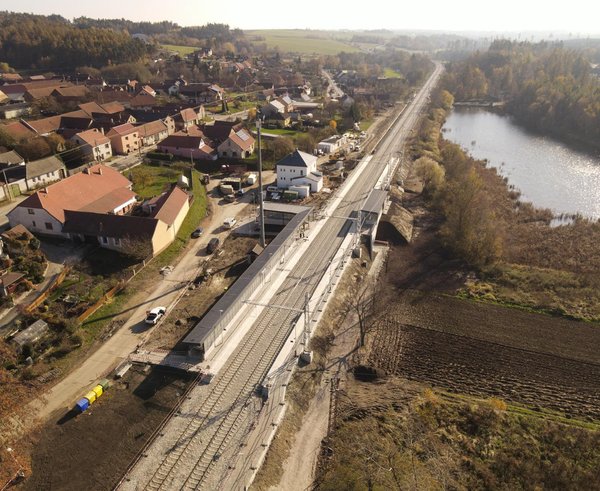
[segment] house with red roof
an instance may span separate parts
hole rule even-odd
[[[130,123],[125,124],[113,127],[106,135],[110,140],[113,151],[118,154],[125,155],[138,151],[140,147],[140,136],[139,129]]]
[[[186,134],[181,131],[168,137],[157,145],[159,151],[182,157],[188,159],[213,160],[217,160],[217,155],[214,149],[209,145],[204,137],[196,134]]]
[[[101,131],[95,128],[75,134],[71,139],[72,141],[81,147],[84,153],[92,160],[99,162],[106,160],[113,156],[112,151],[111,140]]]
[[[65,220],[65,210],[84,211],[117,215],[127,213],[136,201],[131,182],[117,171],[101,164],[97,164],[88,168],[81,172],[39,190],[27,198],[7,214],[11,227],[21,224],[33,233],[66,237],[70,237],[62,231]]]
[[[34,234],[62,237],[90,243],[96,243],[102,247],[145,257],[158,254],[173,242],[189,210],[190,196],[176,185],[155,200],[150,216],[134,216],[128,214],[136,202],[136,196],[132,189],[132,183],[117,171],[100,163],[32,194],[7,214],[12,228],[20,224]]]
[[[137,126],[142,145],[143,146],[151,146],[157,144],[169,136],[169,131],[167,125],[161,120],[157,120]]]

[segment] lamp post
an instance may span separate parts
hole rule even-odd
[[[262,164],[261,141],[261,137],[262,115],[260,112],[257,112],[256,124],[257,132],[258,154],[258,171],[259,175],[258,177],[259,187],[259,217],[260,237],[259,242],[261,247],[264,248],[265,246],[265,238],[264,215],[263,193],[262,172]]]

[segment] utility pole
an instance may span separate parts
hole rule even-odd
[[[261,138],[262,114],[258,111],[256,122],[257,133],[258,153],[258,164],[259,180],[258,178],[259,186],[259,218],[260,236],[259,243],[262,248],[266,247],[265,246],[265,238],[264,215],[263,193],[262,172],[262,161],[261,142]]]
[[[5,169],[2,169],[2,171],[4,178],[6,193],[6,197],[8,198],[9,202],[12,202],[12,198],[10,188],[10,184],[6,175]]]

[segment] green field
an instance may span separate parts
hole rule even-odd
[[[183,46],[177,45],[173,45],[163,44],[165,45],[161,45],[161,47],[167,50],[173,51],[177,52],[180,56],[185,56],[192,53],[200,48],[198,47]]]
[[[387,67],[386,67],[384,71],[384,76],[388,78],[404,78],[402,74],[398,72],[391,68]]]
[[[273,49],[277,47],[281,52],[285,52],[301,54],[310,54],[333,55],[343,51],[348,52],[356,52],[361,50],[351,45],[340,35],[326,31],[308,30],[252,30],[250,31],[245,31],[249,38],[256,43],[266,43],[268,48]]]

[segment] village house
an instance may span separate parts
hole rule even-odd
[[[12,119],[17,118],[21,116],[26,115],[31,113],[31,107],[29,103],[24,102],[20,103],[8,104],[0,107],[0,118],[5,119]]]
[[[25,164],[25,161],[23,157],[19,155],[16,151],[13,150],[0,154],[0,168],[5,168],[9,166]]]
[[[40,188],[64,178],[67,174],[66,168],[63,162],[55,156],[49,156],[49,157],[34,161],[17,165],[11,165],[2,169],[0,173],[0,179],[4,184],[9,186],[9,190],[12,196],[20,195],[20,194]]]
[[[63,226],[65,222],[65,210],[82,211],[115,215],[127,213],[133,206],[136,201],[131,182],[114,169],[100,164],[96,164],[80,172],[35,192],[9,212],[8,216],[11,227],[21,224],[33,233],[69,238],[68,233],[63,233]]]
[[[92,129],[75,134],[70,140],[82,147],[82,151],[92,160],[100,162],[108,159],[112,157],[112,149],[110,139],[97,129]]]
[[[196,125],[200,122],[202,118],[196,110],[192,108],[186,108],[178,112],[174,117],[175,124],[177,130],[184,130],[192,126]],[[199,106],[204,110],[203,106]]]
[[[318,192],[323,188],[323,175],[317,171],[317,157],[301,151],[297,150],[282,158],[276,165],[277,183],[278,188],[286,189],[303,186],[308,186],[313,193]]]
[[[117,171],[101,164],[97,164],[33,194],[9,212],[8,217],[11,226],[22,225],[32,233],[60,237],[97,244],[104,248],[113,249],[124,253],[138,255],[142,250],[144,257],[157,254],[166,248],[174,239],[189,209],[190,199],[188,194],[175,186],[158,199],[151,215],[147,217],[127,215],[136,203],[136,196],[132,189],[132,183]]]
[[[244,128],[241,128],[236,131],[231,130],[226,140],[221,143],[217,148],[219,157],[246,158],[250,157],[254,152],[255,139],[252,136],[249,131]]]
[[[109,131],[106,135],[110,140],[113,151],[118,154],[126,155],[139,150],[140,148],[140,140],[139,129],[135,127],[130,123],[127,123],[122,125],[116,126]]]
[[[153,256],[160,253],[173,242],[189,210],[191,197],[177,186],[173,186],[170,190],[159,197],[156,201],[152,215],[148,217],[124,215],[115,215],[84,211],[65,211],[65,219],[64,232],[68,233],[72,239],[89,242],[96,240],[101,247],[118,251],[126,254],[144,257]]]
[[[137,126],[142,144],[145,147],[155,145],[165,139],[169,136],[167,125],[162,120],[157,120]]]
[[[189,159],[212,160],[217,160],[217,155],[214,150],[205,140],[202,136],[177,133],[170,136],[158,144],[158,150],[173,155]]]
[[[346,143],[346,138],[342,136],[338,135],[334,135],[324,140],[323,140],[317,144],[317,149],[321,151],[325,154],[334,154],[343,148]]]
[[[224,94],[224,89],[215,84],[205,83],[190,83],[186,85],[179,85],[178,88],[177,95],[192,103],[201,104],[215,102],[223,100]]]

